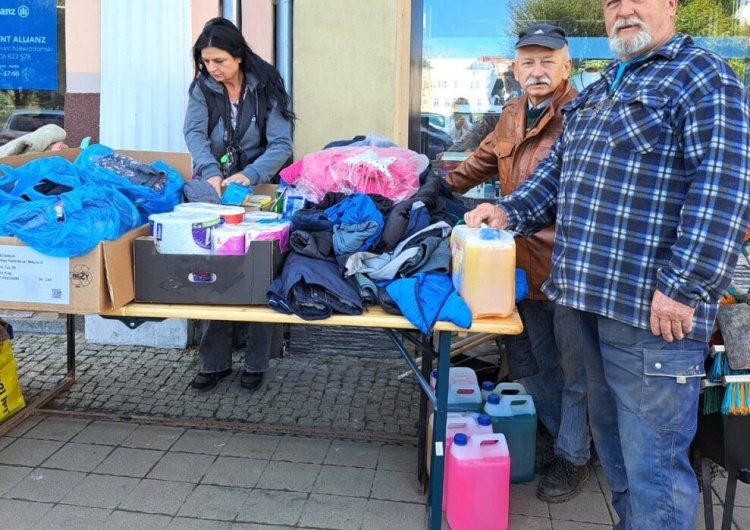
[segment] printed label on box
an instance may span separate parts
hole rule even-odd
[[[51,257],[38,252],[29,247],[21,246],[0,246],[0,300],[5,301],[56,304],[70,304],[70,281],[69,277],[70,263],[70,258]]]

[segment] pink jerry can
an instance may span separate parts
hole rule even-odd
[[[486,414],[471,415],[462,413],[448,413],[446,429],[445,454],[448,455],[455,436],[457,434],[462,433],[471,436],[482,434],[492,434],[493,430],[490,416]],[[448,459],[446,457],[444,471],[444,484],[442,506],[443,511],[446,511],[447,501],[447,486],[450,472]],[[431,470],[430,459],[430,449],[428,449],[428,474]],[[433,415],[430,419],[432,424]]]
[[[468,436],[459,432],[454,437],[446,462],[451,471],[447,481],[447,519],[451,530],[508,530],[508,521],[510,478],[510,457],[504,434],[499,433]]]

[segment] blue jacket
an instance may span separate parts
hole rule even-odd
[[[333,223],[333,243],[335,255],[341,255],[370,249],[378,240],[382,231],[384,222],[382,214],[376,207],[372,199],[363,193],[353,193],[345,198],[340,202],[326,209],[324,213]]]
[[[449,321],[462,328],[470,328],[472,320],[471,311],[455,290],[450,277],[446,274],[426,273],[417,273],[412,277],[396,280],[386,286],[386,292],[398,306],[404,316],[417,328],[423,333],[429,333],[433,328],[436,321]]]

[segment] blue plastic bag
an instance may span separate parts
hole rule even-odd
[[[35,186],[45,181],[70,188],[81,187],[85,181],[84,175],[69,161],[61,157],[47,157],[33,160],[17,168],[4,165],[0,165],[0,235],[12,235],[5,225],[4,220],[11,205],[24,204],[28,201],[44,198],[48,196],[36,190]]]
[[[180,174],[173,168],[162,161],[156,161],[147,165],[155,170],[166,174],[166,181],[161,189],[157,190],[147,186],[134,184],[124,177],[119,175],[113,170],[101,166],[97,163],[100,159],[116,154],[114,150],[101,144],[96,144],[88,147],[79,154],[74,163],[79,168],[85,171],[89,175],[87,179],[94,179],[97,183],[109,185],[120,191],[134,203],[141,215],[141,219],[144,224],[148,222],[148,216],[153,213],[171,212],[179,202],[184,181]]]
[[[4,190],[9,196],[19,198],[26,196],[30,200],[46,196],[34,190],[35,186],[44,180],[72,188],[81,187],[86,181],[86,175],[69,161],[59,156],[53,156],[32,160],[16,168],[0,164],[0,190]]]
[[[122,234],[141,225],[140,215],[135,206],[128,198],[114,188],[89,183],[57,196],[46,196],[30,201],[7,203],[4,208],[0,207],[0,220],[6,233],[16,236],[27,245],[44,254],[59,257],[69,257],[86,254],[95,248],[101,240],[113,240],[119,238]]]

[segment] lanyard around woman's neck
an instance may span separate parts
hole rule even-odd
[[[225,145],[233,147],[238,147],[240,135],[239,129],[241,124],[241,117],[243,109],[245,96],[245,92],[247,88],[247,77],[243,73],[234,126],[232,124],[232,105],[226,85],[222,85],[224,90],[225,102],[224,124],[225,130]]]

